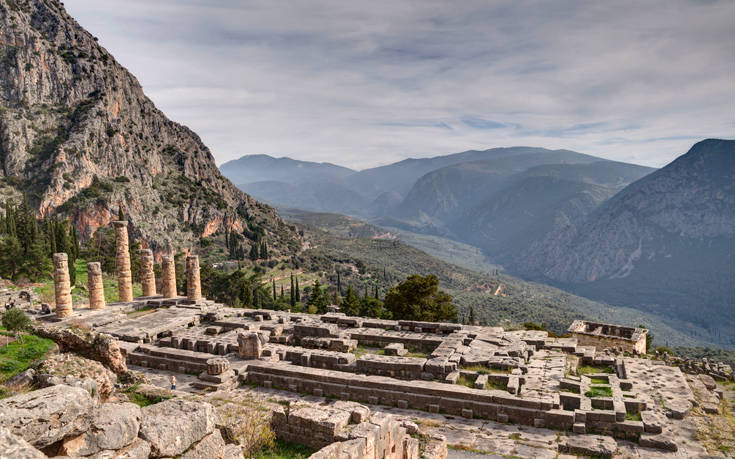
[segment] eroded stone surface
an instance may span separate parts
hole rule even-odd
[[[187,450],[193,443],[197,442],[214,431],[216,420],[214,409],[210,404],[202,402],[195,402],[177,399],[172,399],[142,408],[143,419],[140,428],[140,437],[150,442],[153,453],[160,456],[172,456],[180,454]]]
[[[13,434],[10,430],[2,427],[0,427],[0,458],[17,459],[45,459],[47,456],[33,446],[21,437]]]
[[[0,426],[6,428],[38,448],[46,447],[68,436],[77,435],[87,431],[90,425],[92,413],[95,407],[94,401],[90,394],[82,388],[63,385],[54,386],[19,395],[0,401]]]

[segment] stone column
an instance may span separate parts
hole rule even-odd
[[[200,269],[199,264],[199,257],[195,255],[187,257],[187,298],[190,300],[195,301],[201,299]]]
[[[68,255],[65,253],[56,253],[53,255],[54,275],[55,298],[56,304],[56,316],[60,318],[69,316],[73,313],[69,272],[68,267]]]
[[[177,296],[175,266],[174,257],[170,255],[166,255],[162,257],[162,296],[165,298],[172,298]]]
[[[127,226],[127,221],[114,221],[114,225],[116,236],[116,263],[118,278],[119,302],[128,302],[133,300],[132,285],[132,278],[130,262]]]
[[[106,304],[105,300],[101,264],[98,262],[91,262],[87,264],[88,274],[88,283],[89,301],[90,309],[101,309],[105,308]]]
[[[154,263],[153,254],[151,249],[143,249],[141,252],[141,272],[142,294],[145,297],[153,296],[156,295],[156,289],[154,269]]]

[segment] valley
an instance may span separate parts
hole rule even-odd
[[[730,222],[734,141],[708,140],[696,144],[691,151],[661,170],[607,160],[570,151],[522,147],[490,149],[422,159],[411,159],[359,172],[342,169],[338,178],[323,171],[318,186],[299,178],[298,171],[291,170],[290,185],[271,183],[281,192],[273,194],[253,183],[239,186],[281,209],[301,209],[323,215],[334,213],[350,215],[377,227],[367,232],[352,225],[348,232],[331,230],[345,224],[322,217],[316,225],[343,237],[377,237],[378,232],[405,241],[446,261],[480,272],[493,272],[500,267],[503,274],[550,285],[605,304],[614,305],[653,317],[692,341],[733,347],[731,306],[735,301],[730,285],[735,245]],[[335,207],[325,198],[314,207],[303,199],[316,193],[346,197]],[[263,176],[278,176],[279,166],[270,159]],[[703,191],[694,197],[694,189]]]

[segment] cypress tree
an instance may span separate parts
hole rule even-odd
[[[283,284],[281,284],[280,289],[280,299],[283,299],[284,297],[284,288]]]
[[[260,247],[260,258],[267,260],[269,257],[268,252],[267,243],[263,240]]]
[[[290,305],[293,309],[296,303],[295,296],[295,292],[294,279],[293,272],[291,272],[290,279],[291,283],[290,294]]]
[[[474,310],[472,306],[470,307],[469,318],[469,324],[474,326],[475,322]]]
[[[374,295],[373,297],[377,299],[378,299],[378,287],[376,284],[374,287]]]
[[[250,250],[249,255],[250,260],[255,261],[259,258],[259,254],[258,245],[255,243],[253,243]]]
[[[300,294],[298,278],[297,276],[295,279],[295,299],[297,303],[301,301]]]
[[[341,272],[337,271],[337,292],[340,296],[342,295],[341,284],[341,278],[340,273]]]
[[[277,301],[276,286],[275,280],[273,278],[272,280],[272,290],[273,300],[274,302]]]
[[[118,209],[118,220],[121,221],[125,221],[125,217],[122,206],[121,204]]]

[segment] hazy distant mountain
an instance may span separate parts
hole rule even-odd
[[[299,209],[317,212],[334,212],[354,215],[362,213],[365,209],[371,205],[370,201],[341,183],[324,181],[320,182],[302,182],[292,183],[277,181],[263,181],[244,184],[238,184],[238,187],[260,200],[272,205]]]
[[[565,150],[549,150],[541,148],[520,148],[495,149],[482,152],[484,156],[491,156],[481,161],[468,161],[440,168],[424,175],[417,180],[408,192],[400,206],[393,212],[394,216],[405,218],[435,218],[442,219],[451,218],[488,199],[491,195],[510,183],[512,176],[539,165],[558,164],[562,167],[569,164],[600,162],[600,158]]]
[[[329,163],[323,163],[295,160],[287,157],[277,158],[266,155],[247,155],[238,159],[226,162],[219,167],[222,174],[236,184],[244,184],[267,181],[279,181],[291,184],[295,183],[339,180],[354,173],[351,169]]]
[[[406,195],[418,179],[428,173],[450,165],[494,158],[513,157],[536,153],[545,154],[553,151],[541,148],[525,147],[510,147],[508,148],[495,148],[482,151],[472,150],[459,153],[429,158],[422,158],[418,159],[410,158],[388,165],[364,170],[354,174],[351,178],[352,186],[366,195],[376,195],[380,192],[389,191],[398,193],[402,195]],[[553,153],[570,153],[574,155],[588,156],[564,150],[554,150]]]
[[[581,220],[603,202],[614,194],[615,190],[587,183],[562,179],[552,176],[539,176],[520,177],[480,204],[464,210],[462,214],[448,223],[458,239],[480,247],[494,259],[501,261],[514,257],[532,243],[543,238],[551,232]]]
[[[705,140],[694,145],[689,152],[665,167],[628,186],[580,222],[555,231],[526,250],[513,266],[518,272],[563,285],[587,296],[604,299],[615,304],[636,306],[679,321],[679,327],[724,344],[735,344],[735,289],[732,284],[735,277],[735,141]]]

